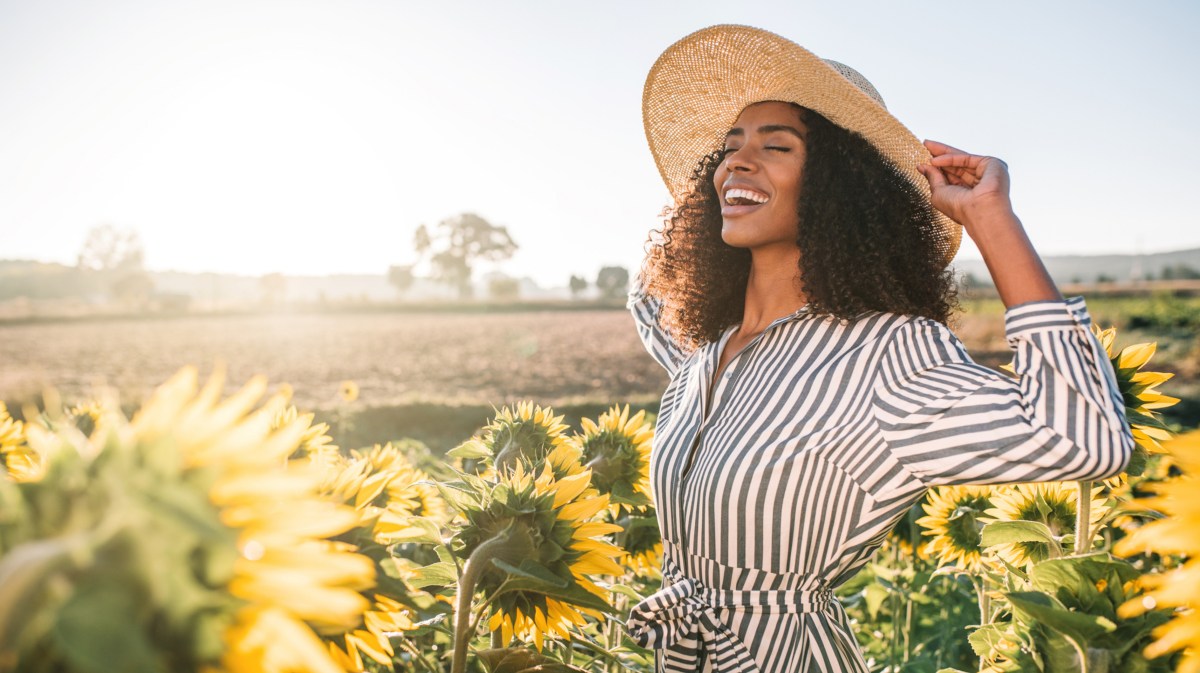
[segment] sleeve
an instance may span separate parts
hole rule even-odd
[[[628,296],[627,306],[631,311],[640,337],[646,349],[656,362],[665,368],[670,376],[674,376],[681,362],[686,359],[686,355],[670,334],[659,323],[661,301],[646,293],[640,271],[635,278]]]
[[[921,317],[899,328],[883,359],[872,401],[873,412],[889,449],[901,464],[927,486],[959,484],[998,484],[1050,481],[1097,480],[1111,477],[1125,470],[1133,450],[1133,439],[1126,423],[1124,405],[1109,358],[1090,330],[1091,320],[1081,296],[1065,300],[1036,301],[1012,307],[1005,312],[1006,337],[1014,354],[1015,379],[974,363],[956,337],[943,324]]]

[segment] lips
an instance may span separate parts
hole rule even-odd
[[[770,198],[769,194],[751,184],[738,181],[728,181],[722,187],[721,211],[723,217],[738,217],[749,213],[769,203]],[[762,203],[746,203],[734,205],[727,202],[735,193],[739,200],[745,201],[751,196],[756,195],[765,201]]]
[[[722,216],[726,218],[739,216],[747,214],[765,206],[766,204],[732,205],[722,204],[721,211]]]

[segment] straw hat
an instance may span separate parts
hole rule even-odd
[[[648,73],[643,94],[643,118],[649,146],[665,183],[676,201],[688,191],[690,179],[699,159],[723,147],[725,136],[747,104],[765,101],[792,102],[822,114],[834,124],[864,136],[928,200],[930,196],[929,184],[916,167],[932,157],[917,137],[887,111],[880,93],[858,72],[842,63],[820,58],[804,48],[776,34],[750,26],[725,24],[707,27],[682,38],[664,51]],[[940,245],[947,263],[953,258],[961,238],[961,226],[934,208],[934,213],[943,233]]]

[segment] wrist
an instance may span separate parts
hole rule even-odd
[[[982,253],[994,248],[1004,248],[1027,239],[1022,223],[1012,210],[991,209],[982,211],[977,211],[963,225],[966,232]]]
[[[997,194],[997,195],[976,199],[965,207],[962,213],[964,219],[963,226],[971,224],[1016,217],[1010,200],[1007,195]]]

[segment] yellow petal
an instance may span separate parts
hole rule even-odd
[[[1122,350],[1118,357],[1118,367],[1124,369],[1141,367],[1152,357],[1156,349],[1156,342],[1145,343],[1132,345]]]
[[[590,471],[585,471],[577,474],[565,477],[555,482],[555,492],[554,496],[553,507],[558,508],[572,501],[584,491],[590,483],[591,475]]]

